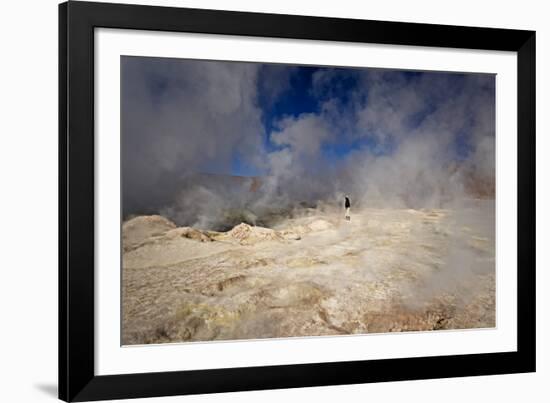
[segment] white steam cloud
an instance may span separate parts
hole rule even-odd
[[[314,111],[278,116],[272,125],[265,125],[280,97],[292,90],[292,80],[300,68],[288,66],[133,57],[123,57],[121,66],[122,88],[122,155],[123,209],[125,215],[159,212],[181,224],[215,230],[242,221],[265,224],[271,215],[321,203],[340,203],[343,193],[349,193],[355,206],[438,207],[459,203],[466,197],[493,197],[495,178],[495,81],[493,75],[437,73],[407,73],[383,70],[322,68],[312,73],[308,95],[318,103]],[[258,178],[228,178],[236,164],[256,173]]]

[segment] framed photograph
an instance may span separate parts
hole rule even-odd
[[[59,6],[59,397],[66,402],[528,372],[535,371],[535,32],[529,31],[69,1]]]

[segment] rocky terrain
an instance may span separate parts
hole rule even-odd
[[[472,200],[454,209],[366,209],[352,212],[352,221],[345,221],[341,210],[307,209],[298,217],[285,220],[270,229],[242,223],[223,233],[178,226],[161,216],[139,216],[124,222],[122,228],[123,250],[122,286],[123,304],[122,336],[124,345],[156,343],[372,333],[495,327],[494,200]]]

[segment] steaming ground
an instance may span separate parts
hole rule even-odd
[[[470,200],[455,209],[365,209],[352,212],[352,221],[346,222],[340,209],[307,209],[300,217],[283,220],[271,229],[240,224],[226,232],[205,231],[176,225],[162,216],[139,216],[123,223],[123,344],[132,344],[370,333],[495,327],[494,200]]]

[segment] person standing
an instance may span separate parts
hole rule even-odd
[[[350,199],[348,195],[346,195],[345,198],[345,219],[349,221],[350,221],[350,210],[351,206]]]

